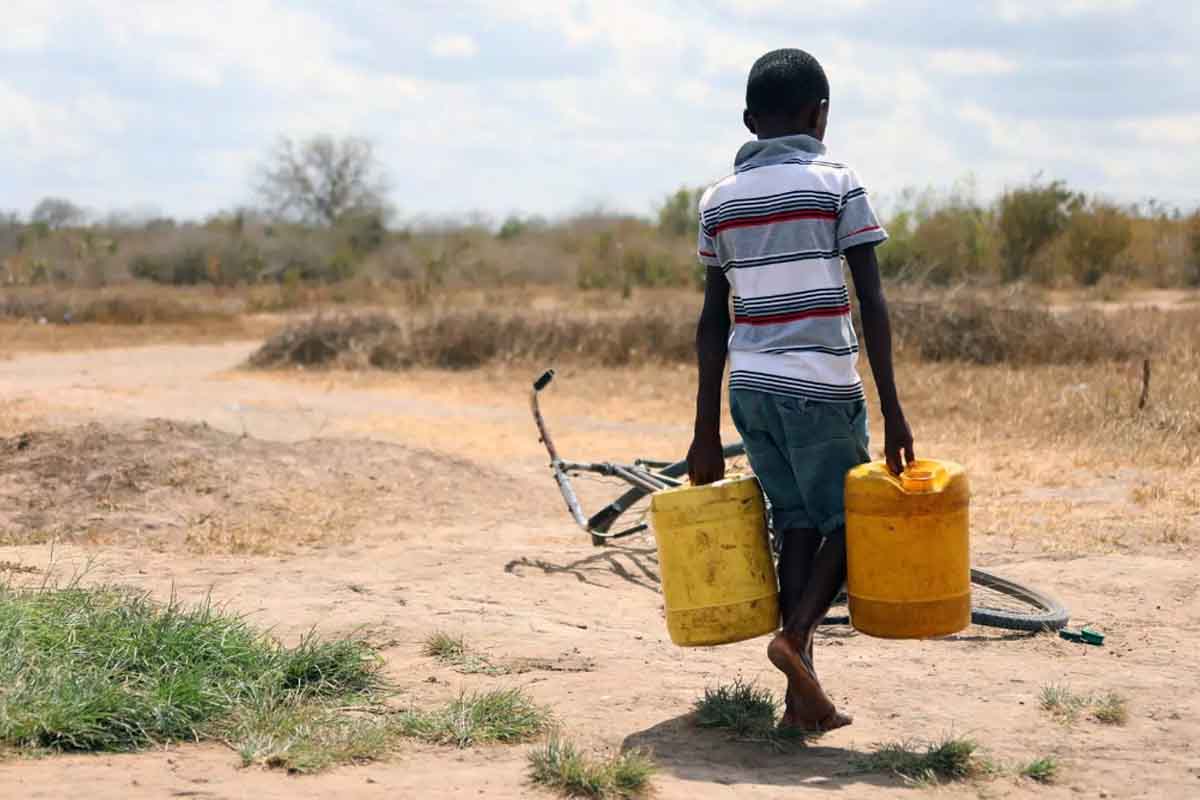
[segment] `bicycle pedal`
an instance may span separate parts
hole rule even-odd
[[[1067,641],[1078,642],[1083,642],[1083,636],[1080,631],[1068,628],[1064,628],[1059,631],[1059,637]]]
[[[1105,638],[1104,634],[1087,627],[1084,627],[1080,632],[1081,637],[1083,642],[1097,646],[1102,646]]]

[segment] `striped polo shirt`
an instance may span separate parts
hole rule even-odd
[[[748,142],[737,153],[734,173],[710,187],[701,198],[698,254],[702,265],[721,268],[732,288],[735,323],[729,341],[730,388],[754,390],[818,401],[853,401],[865,397],[857,369],[858,343],[851,321],[849,297],[841,257],[846,247],[883,242],[887,237],[853,169],[826,156],[824,144],[805,134]]]

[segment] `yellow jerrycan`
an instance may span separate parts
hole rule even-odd
[[[657,545],[667,625],[672,642],[681,646],[707,646],[736,642],[773,632],[779,625],[778,585],[767,530],[764,501],[756,478],[737,477],[702,486],[687,486],[658,492],[651,497],[650,518]]]
[[[882,462],[866,463],[849,471],[845,481],[845,501],[848,568],[847,581],[851,621],[855,629],[872,636],[902,639],[936,637],[959,632],[971,623],[969,536],[969,487],[964,467],[950,461],[916,460],[897,478]]]

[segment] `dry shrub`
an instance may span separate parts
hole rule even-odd
[[[962,361],[984,365],[1002,363],[1019,365],[1094,363],[1107,360],[1123,360],[1147,352],[1149,346],[1141,337],[1116,331],[1109,319],[1098,313],[1076,312],[1059,314],[1044,309],[995,307],[972,301],[946,303],[892,303],[891,313],[898,352],[928,361]]]
[[[648,312],[619,315],[511,314],[479,310],[463,312],[440,312],[403,323],[388,315],[320,315],[280,331],[249,358],[251,367],[324,366],[393,369],[420,366],[454,369],[472,368],[498,361],[538,361],[579,360],[611,367],[644,362],[681,362],[693,359],[695,320],[691,314],[670,316]]]
[[[92,323],[124,325],[188,322],[231,318],[237,310],[229,305],[170,290],[158,290],[148,287],[123,287],[96,291],[55,291],[43,289],[8,290],[0,299],[0,318],[25,319],[50,323]]]
[[[261,368],[288,366],[331,366],[337,364],[353,368],[376,364],[370,355],[378,345],[394,336],[400,331],[400,324],[386,314],[368,314],[318,315],[306,321],[287,327],[268,339],[266,343],[250,357],[250,366]]]
[[[690,363],[694,358],[695,312],[690,308],[666,313],[649,310],[638,311],[506,312],[484,309],[436,311],[402,320],[383,313],[319,315],[289,327],[269,339],[250,359],[250,366],[260,368],[337,366],[352,369],[400,369],[416,366],[463,370],[497,362],[549,362],[576,361],[609,367],[640,363]],[[1057,314],[1046,310],[998,308],[973,302],[956,301],[945,303],[894,303],[891,309],[898,355],[921,360],[1020,365],[1075,364],[1128,359],[1151,351],[1148,343],[1158,335],[1129,324],[1118,326],[1099,313]]]

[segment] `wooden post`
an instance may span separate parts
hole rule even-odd
[[[1151,363],[1149,358],[1143,360],[1142,389],[1138,405],[1139,411],[1143,410],[1147,405],[1149,397],[1149,389],[1151,373]]]

